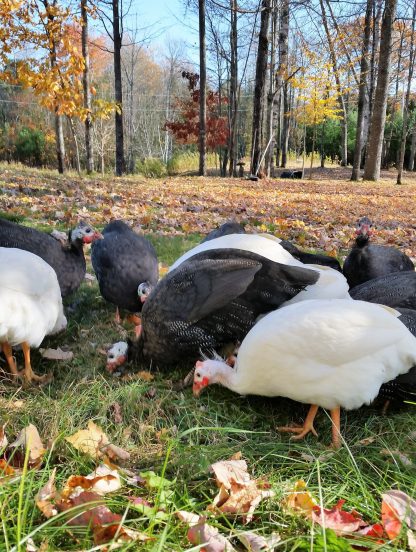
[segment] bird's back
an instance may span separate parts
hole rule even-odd
[[[387,308],[369,303],[347,300],[317,300],[303,302],[280,309],[267,315],[255,325],[245,338],[239,350],[237,364],[245,388],[241,392],[274,396],[280,395],[302,402],[321,405],[326,408],[333,408],[339,405],[348,408],[356,408],[373,400],[377,394],[381,384],[408,370],[416,360],[416,339],[400,321],[397,313]]]
[[[45,335],[57,332],[66,327],[66,319],[64,315],[59,285],[55,271],[37,255],[20,249],[0,247],[0,316],[0,341],[7,340],[12,345],[27,341],[33,346],[38,346]]]

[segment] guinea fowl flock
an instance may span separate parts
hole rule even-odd
[[[153,246],[122,221],[112,221],[99,233],[83,222],[70,232],[66,245],[45,233],[0,218],[0,305],[0,345],[12,375],[23,378],[28,383],[49,381],[49,376],[34,375],[30,362],[30,347],[38,347],[45,336],[62,330],[67,326],[61,299],[77,289],[85,276],[86,265],[82,244],[92,243],[91,259],[102,297],[115,306],[136,316],[136,338],[133,342],[116,342],[107,353],[107,371],[118,374],[126,361],[163,367],[180,363],[194,365],[193,390],[196,396],[208,385],[218,383],[238,393],[285,397],[311,405],[303,427],[284,427],[279,429],[296,433],[295,438],[303,438],[308,432],[316,433],[313,423],[319,407],[329,409],[333,423],[332,439],[334,447],[341,445],[340,408],[356,409],[379,396],[387,400],[412,401],[416,395],[416,274],[412,260],[396,248],[370,244],[371,221],[365,216],[358,223],[355,242],[342,267],[335,258],[304,252],[291,243],[267,234],[247,234],[239,224],[230,222],[213,231],[198,245],[177,259],[165,276],[158,281],[158,260]],[[17,345],[23,346],[24,370],[18,371],[11,349]]]

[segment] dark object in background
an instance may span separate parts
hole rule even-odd
[[[302,179],[303,177],[303,171],[301,170],[290,170],[288,171],[283,171],[280,176],[280,178],[289,179]]]
[[[416,309],[416,272],[412,270],[391,273],[372,279],[352,288],[349,292],[351,297],[356,300],[360,300],[385,305],[394,308]]]
[[[233,221],[230,221],[223,224],[218,228],[213,230],[203,239],[201,243],[215,239],[225,235],[234,234],[244,234],[245,232],[244,228],[238,223]]]

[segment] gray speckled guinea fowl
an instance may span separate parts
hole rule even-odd
[[[98,280],[100,291],[104,298],[118,307],[133,312],[141,312],[142,304],[138,298],[138,285],[147,281],[152,287],[158,282],[158,262],[156,252],[151,243],[145,238],[137,234],[123,221],[117,220],[109,223],[103,230],[103,239],[95,242],[92,247],[91,261]]]
[[[409,309],[416,309],[416,272],[412,270],[413,271],[397,272],[369,280],[353,288],[349,291],[350,295],[353,299],[386,305],[394,308],[401,307]]]
[[[56,272],[61,291],[61,296],[65,297],[76,290],[83,281],[86,271],[86,263],[82,246],[101,238],[101,234],[82,221],[68,234],[68,244],[64,245],[49,234],[0,218],[0,247],[16,248],[28,251],[40,257],[50,265]]]
[[[375,245],[369,242],[371,234],[372,223],[368,217],[363,217],[358,221],[356,231],[357,236],[353,247],[345,260],[343,267],[343,272],[351,289],[352,288],[369,280],[395,272],[414,270],[414,265],[410,258],[398,249],[394,247]]]
[[[143,359],[161,364],[174,364],[180,360],[190,359],[194,361],[201,351],[209,352],[231,342],[242,340],[255,323],[258,316],[276,309],[284,302],[294,297],[307,286],[315,284],[319,276],[317,272],[303,267],[284,265],[248,251],[222,249],[203,252],[182,263],[163,278],[154,289],[143,306],[142,315],[142,333],[138,341],[133,345],[132,358]]]

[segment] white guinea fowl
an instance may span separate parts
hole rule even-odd
[[[67,323],[63,310],[60,288],[56,274],[52,267],[37,255],[21,249],[0,247],[0,344],[12,373],[16,376],[23,376],[28,383],[35,381],[46,381],[48,376],[38,376],[32,372],[30,360],[30,347],[38,347],[46,335],[56,333],[64,329]],[[12,346],[21,345],[24,353],[25,365],[23,372],[18,372],[12,353]]]
[[[204,242],[182,255],[170,268],[170,272],[184,261],[201,252],[216,249],[239,249],[252,252],[260,255],[273,261],[288,265],[305,267],[315,270],[319,273],[319,278],[317,282],[298,294],[289,301],[285,302],[284,306],[310,299],[351,299],[348,293],[349,287],[345,277],[339,272],[331,268],[320,265],[305,264],[296,259],[280,245],[280,239],[270,235],[258,234],[230,234]]]
[[[301,438],[311,431],[315,434],[313,421],[319,406],[330,410],[333,423],[333,445],[340,446],[340,427],[339,422],[340,408],[355,409],[374,400],[382,384],[389,381],[406,372],[416,363],[416,339],[398,318],[399,313],[388,307],[360,301],[338,300],[312,300],[298,303],[268,314],[253,327],[242,342],[233,368],[221,360],[208,360],[196,363],[193,391],[196,396],[206,386],[212,383],[219,383],[242,395],[281,396],[312,405],[302,428],[280,428],[285,431],[292,431],[300,434],[295,438]]]

